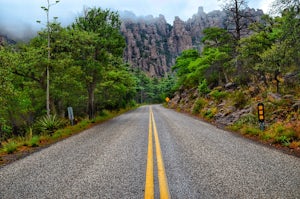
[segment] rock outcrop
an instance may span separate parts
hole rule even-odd
[[[3,46],[9,44],[7,45],[15,44],[17,43],[13,40],[4,35],[1,35],[0,33],[0,46]]]
[[[184,50],[194,48],[201,50],[202,46],[200,41],[203,37],[203,29],[210,27],[219,27],[224,28],[228,26],[228,17],[224,11],[214,11],[209,13],[205,13],[202,7],[199,7],[198,12],[185,22],[178,17],[176,17],[172,25],[168,24],[163,14],[156,18],[150,16],[137,18],[133,13],[126,13],[126,15],[121,15],[122,21],[121,32],[126,39],[127,46],[124,53],[124,59],[133,66],[141,69],[149,74],[149,76],[163,76],[170,71],[171,66],[174,65],[177,56]],[[258,21],[263,14],[261,10],[248,9],[247,12],[253,16],[253,21]],[[250,20],[244,23],[250,24]]]

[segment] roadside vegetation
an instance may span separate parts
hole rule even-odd
[[[234,0],[225,2],[225,7],[232,20],[228,29],[216,28],[217,27],[208,28],[203,31],[204,35],[202,40],[204,47],[201,52],[194,49],[186,50],[177,59],[173,69],[176,74],[176,92],[168,106],[184,112],[188,112],[221,126],[267,143],[299,150],[300,142],[300,34],[299,1],[275,1],[272,8],[279,16],[273,17],[266,15],[260,20],[255,20],[250,26],[246,27],[243,21],[251,20],[251,16],[247,16],[247,4],[243,1]],[[265,103],[265,127],[263,131],[259,125],[257,107],[258,103]],[[235,7],[239,4],[244,6]]]
[[[123,61],[122,57],[126,43],[119,30],[121,23],[117,13],[99,8],[86,9],[83,15],[76,18],[70,26],[62,27],[56,18],[27,43],[0,46],[0,151],[1,155],[30,150],[35,147],[44,146],[74,134],[92,125],[110,118],[118,113],[144,103],[161,103],[167,97],[171,98],[167,106],[178,110],[191,113],[216,124],[264,142],[300,150],[300,14],[298,1],[274,1],[273,10],[277,12],[278,17],[264,16],[261,20],[256,20],[249,26],[245,26],[252,16],[248,16],[245,1],[233,0],[225,1],[224,8],[232,21],[228,21],[225,29],[215,27],[204,29],[202,41],[202,51],[191,49],[182,52],[172,69],[174,73],[162,78],[149,78],[147,74]],[[260,129],[257,116],[257,105],[260,101],[265,104],[265,130]],[[76,124],[71,126],[68,119],[67,107],[72,107]],[[46,101],[47,83],[47,67],[50,73],[50,104]],[[51,41],[48,49],[48,32]],[[46,112],[49,104],[50,114]],[[48,50],[50,50],[50,59],[48,59]],[[237,8],[240,3],[244,5]]]
[[[19,153],[22,158],[22,153],[30,152],[35,150],[35,148],[44,147],[81,132],[93,126],[101,123],[119,115],[130,110],[134,109],[136,107],[130,107],[125,109],[121,109],[117,111],[109,111],[105,110],[101,112],[98,116],[91,120],[87,118],[78,118],[74,125],[70,125],[70,121],[66,119],[61,119],[55,116],[47,117],[47,116],[38,121],[35,126],[31,127],[25,135],[26,136],[15,136],[8,139],[2,142],[2,147],[0,150],[0,165],[9,162],[10,158],[6,158],[7,155],[15,153]]]
[[[161,103],[174,83],[174,78],[170,76],[163,78],[150,78],[141,70],[133,68],[123,61],[123,51],[126,46],[125,40],[119,31],[121,23],[118,13],[100,8],[86,8],[81,16],[77,17],[72,24],[67,27],[62,27],[56,18],[46,24],[46,28],[41,30],[36,36],[26,43],[8,44],[0,45],[0,149],[1,153],[13,153],[24,149],[43,145],[70,135],[84,129],[90,125],[111,117],[118,111],[135,107],[137,103]],[[74,126],[69,126],[67,107],[72,107],[74,118],[78,123]],[[45,97],[49,87],[49,99]],[[46,5],[43,11],[50,12]],[[50,84],[48,84],[48,71]],[[48,35],[50,40],[48,44]]]

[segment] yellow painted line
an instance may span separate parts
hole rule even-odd
[[[153,149],[152,130],[152,123],[151,116],[152,110],[150,106],[149,116],[149,120],[148,145],[147,163],[146,174],[145,193],[144,198],[147,199],[154,199],[154,186],[153,167]]]
[[[164,166],[162,154],[160,146],[158,134],[154,117],[152,110],[151,111],[151,116],[153,124],[154,137],[155,141],[156,149],[157,165],[158,173],[159,184],[160,194],[160,199],[168,199],[170,198],[170,194],[169,192],[167,179]]]

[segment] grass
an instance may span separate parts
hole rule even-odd
[[[17,151],[18,146],[16,142],[12,141],[10,141],[4,144],[3,145],[2,151],[8,154],[15,153],[13,152]]]
[[[40,137],[36,135],[37,136],[33,136],[30,140],[27,141],[29,142],[26,142],[27,146],[32,147],[38,147],[39,146],[40,138]]]
[[[213,107],[206,110],[207,111],[202,112],[202,116],[206,119],[211,120],[213,119],[217,112],[217,107]]]
[[[6,142],[2,142],[2,147],[0,150],[1,154],[11,154],[17,152],[19,147],[25,146],[29,148],[29,149],[32,148],[50,144],[78,133],[93,126],[108,120],[119,115],[132,109],[132,108],[128,109],[124,109],[117,111],[114,112],[104,111],[98,116],[94,119],[92,120],[84,119],[78,122],[76,125],[72,126],[67,126],[63,128],[57,130],[53,132],[51,131],[46,131],[38,135],[33,135],[32,129],[30,128],[27,136],[21,137],[16,137],[12,138]]]
[[[246,127],[241,129],[241,132],[244,134],[255,136],[259,136],[261,132],[261,130],[256,127],[252,127],[248,126]]]
[[[215,100],[218,102],[219,102],[223,99],[225,99],[228,95],[228,93],[224,91],[214,90],[210,92],[210,96]]]
[[[202,99],[204,98],[198,98],[200,99],[196,100],[195,104],[194,104],[192,112],[193,114],[197,114],[200,113],[201,109],[203,109],[207,103],[206,100]]]

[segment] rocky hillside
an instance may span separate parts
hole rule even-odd
[[[4,46],[6,44],[15,44],[17,43],[13,40],[4,35],[1,35],[0,33],[0,46]]]
[[[208,27],[220,27],[224,28],[229,26],[228,21],[228,17],[224,11],[214,11],[209,13],[205,13],[202,7],[199,7],[198,12],[186,21],[182,21],[179,17],[176,17],[172,25],[167,23],[164,16],[160,15],[157,19],[150,16],[142,18],[138,18],[133,14],[121,16],[123,23],[121,29],[122,34],[126,37],[127,46],[124,55],[125,60],[132,64],[134,67],[138,67],[147,72],[151,76],[164,76],[165,73],[169,72],[171,67],[175,62],[177,56],[184,50],[192,48],[196,48],[201,49],[201,39],[203,35],[202,31]],[[249,9],[248,11],[253,17],[253,21],[258,21],[263,14],[262,10]]]

